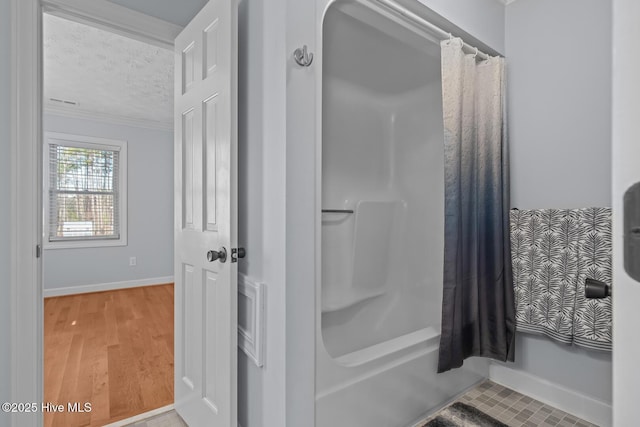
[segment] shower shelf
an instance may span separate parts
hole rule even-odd
[[[353,214],[354,212],[354,210],[348,209],[322,209],[321,212],[324,213],[344,214]]]
[[[341,292],[332,292],[327,295],[322,295],[322,313],[334,312],[351,307],[361,302],[381,296],[386,293],[384,289],[366,290],[357,290],[349,289]]]

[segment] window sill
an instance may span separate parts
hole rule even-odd
[[[127,239],[114,239],[112,240],[98,240],[76,241],[67,241],[45,242],[43,246],[43,250],[68,249],[97,248],[127,246]]]

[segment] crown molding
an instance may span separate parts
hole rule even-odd
[[[75,108],[67,108],[49,105],[45,105],[43,109],[43,113],[59,116],[78,119],[93,120],[105,123],[119,125],[139,127],[152,130],[173,131],[173,121],[168,122],[156,120],[142,119],[115,115],[91,111]]]

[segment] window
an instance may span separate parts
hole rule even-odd
[[[127,200],[126,189],[127,154],[125,141],[47,132],[45,133],[44,168],[45,244],[48,248],[95,247],[100,246],[119,246],[127,244],[126,204]]]

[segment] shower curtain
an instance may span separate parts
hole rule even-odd
[[[514,361],[515,314],[509,234],[509,167],[503,120],[504,110],[504,58],[496,57],[477,62],[475,55],[462,52],[462,39],[453,38],[442,42],[442,78],[445,143],[445,224],[444,279],[441,336],[439,351],[438,373],[462,366],[464,359],[471,356],[489,357],[503,361]]]

